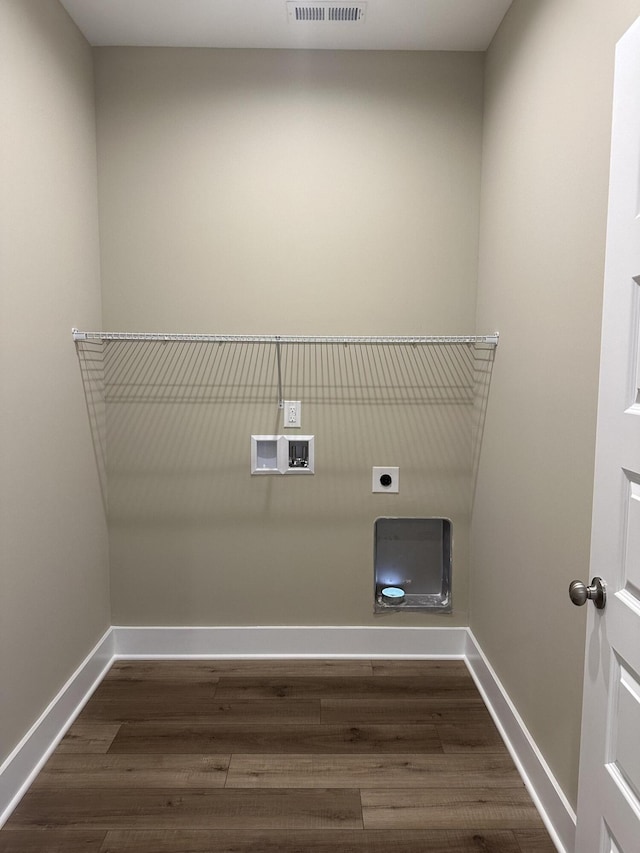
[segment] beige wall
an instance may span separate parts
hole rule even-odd
[[[271,334],[461,334],[474,332],[483,55],[473,54],[109,49],[96,50],[101,238],[105,325],[110,329]],[[111,555],[114,620],[127,624],[372,624],[372,524],[377,515],[443,515],[453,517],[455,534],[454,617],[398,616],[394,624],[466,624],[469,503],[471,471],[470,407],[457,400],[429,407],[415,393],[415,353],[307,353],[307,363],[288,372],[286,396],[303,402],[303,432],[316,435],[316,476],[252,478],[249,473],[249,435],[282,432],[271,368],[266,380],[258,366],[267,355],[244,349],[226,372],[215,404],[111,404],[109,438]],[[398,497],[371,495],[371,466],[400,465],[402,491]],[[447,384],[456,364],[420,364],[434,383]]]
[[[0,5],[0,103],[2,131],[0,147],[0,393],[3,401],[0,428],[0,669],[1,701],[0,760],[7,755],[109,626],[109,603],[106,530],[78,365],[70,333],[72,325],[100,324],[100,307],[95,135],[92,59],[88,45],[58,4],[39,0],[1,0]]]
[[[533,3],[515,0],[488,52],[486,71],[478,326],[499,328],[501,340],[493,377],[473,521],[471,583],[471,627],[571,802],[576,801],[585,614],[568,603],[569,580],[588,577],[590,525],[614,55],[615,41],[640,13],[638,0],[552,0]]]
[[[474,323],[483,55],[309,51],[103,48],[96,51],[101,229],[105,323],[118,328],[240,333],[357,334],[467,333]]]

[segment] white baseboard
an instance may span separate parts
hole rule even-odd
[[[463,627],[455,628],[340,627],[336,626],[286,627],[260,626],[253,627],[114,627],[115,655],[124,658],[147,657],[282,658],[384,658],[463,658],[465,653],[467,629]]]
[[[561,789],[512,702],[477,642],[472,632],[468,629],[465,657],[470,672],[497,726],[531,796],[557,848],[560,853],[572,853],[575,849],[576,815]]]
[[[113,635],[111,627],[66,683],[0,767],[0,828],[4,824],[19,801],[64,734],[104,676],[113,659]]]
[[[55,747],[104,676],[113,660],[141,658],[272,658],[359,658],[464,659],[498,727],[526,785],[560,853],[573,853],[575,840],[575,815],[514,706],[469,629],[465,628],[419,628],[314,626],[310,627],[116,627],[108,631],[0,768],[0,828],[7,819]]]

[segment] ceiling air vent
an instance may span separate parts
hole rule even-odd
[[[322,22],[357,23],[364,22],[366,6],[366,2],[343,3],[335,2],[295,2],[295,0],[288,0],[287,5],[288,17],[291,22]]]

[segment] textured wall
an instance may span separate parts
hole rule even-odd
[[[0,760],[9,753],[110,624],[106,528],[78,365],[70,333],[72,325],[100,324],[100,296],[97,209],[96,148],[91,50],[58,3],[41,0],[4,0],[0,5],[0,105],[2,129],[0,156],[0,390],[3,405],[0,426],[0,558],[2,579],[0,601],[0,681],[2,692]]]

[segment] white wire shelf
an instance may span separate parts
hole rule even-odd
[[[202,404],[236,404],[251,404],[262,415],[272,404],[283,410],[285,400],[302,400],[315,406],[409,407],[410,421],[419,416],[439,430],[443,419],[471,441],[473,460],[478,455],[494,359],[499,339],[498,333],[486,335],[406,336],[337,336],[208,334],[137,332],[82,331],[74,327],[72,335],[79,362],[101,481],[106,502],[106,451],[108,422],[115,435],[139,422],[152,424],[156,412],[160,418],[171,415],[173,404],[185,404],[184,419],[203,416]]]
[[[480,345],[496,347],[499,341],[499,334],[460,336],[305,336],[279,335],[244,335],[122,332],[83,331],[73,328],[72,333],[74,342],[93,341],[131,341],[209,343],[299,344],[372,345]]]

